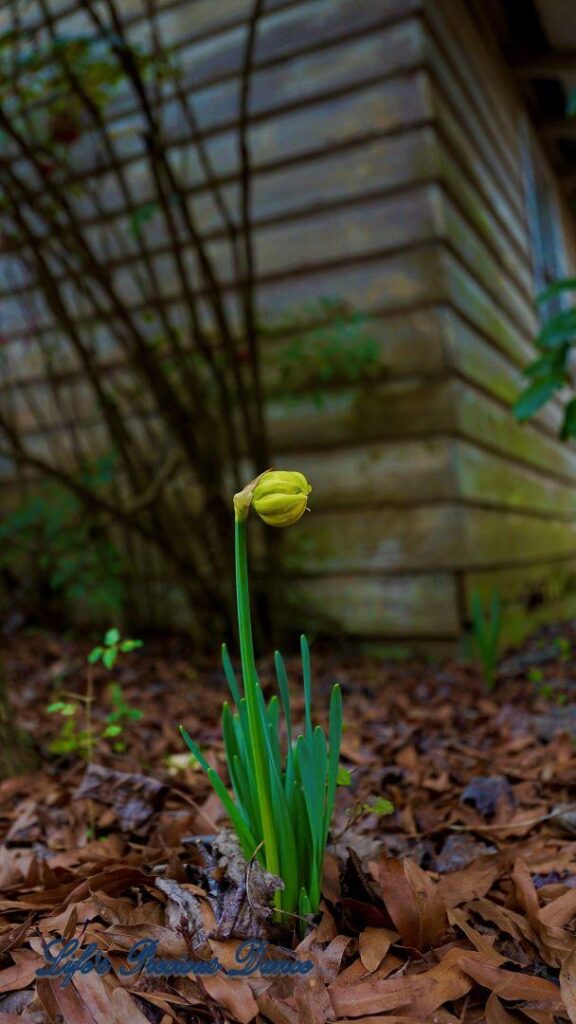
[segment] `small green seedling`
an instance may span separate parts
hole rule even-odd
[[[68,754],[75,754],[85,757],[90,757],[94,741],[93,737],[81,723],[82,705],[83,697],[79,695],[72,701],[53,701],[45,710],[50,714],[58,714],[63,717],[57,737],[51,741],[48,748],[51,753],[63,755]]]
[[[541,668],[533,667],[529,671],[527,676],[528,680],[535,688],[536,695],[544,699],[550,699],[553,693],[553,689],[551,685],[545,682],[545,676],[543,671]]]
[[[120,739],[125,723],[139,720],[142,716],[142,711],[129,705],[126,701],[120,684],[114,681],[109,684],[107,695],[112,707],[105,717],[104,726],[96,726],[93,722],[94,689],[93,684],[93,666],[100,660],[108,671],[112,671],[120,654],[131,652],[142,646],[142,641],[122,637],[117,627],[107,631],[102,645],[94,648],[87,657],[88,668],[85,694],[70,693],[61,695],[70,699],[58,699],[47,706],[47,713],[60,715],[62,719],[59,733],[49,746],[50,752],[58,754],[77,754],[91,761],[96,747],[101,741],[113,741],[111,745],[114,752],[119,753],[126,749],[125,743]]]
[[[104,637],[103,644],[92,649],[87,658],[89,664],[94,665],[100,660],[109,672],[113,669],[120,653],[128,653],[143,646],[143,641],[136,639],[123,639],[118,629],[114,627],[107,631]]]
[[[481,663],[486,686],[490,691],[495,688],[497,664],[501,636],[502,616],[500,596],[497,592],[493,592],[491,600],[489,613],[485,614],[480,593],[473,591],[471,605],[473,633],[472,635],[474,650]]]
[[[347,810],[347,821],[344,827],[334,839],[340,841],[346,833],[362,819],[370,815],[375,815],[379,817],[389,816],[395,812],[394,804],[386,798],[382,797],[376,797],[372,802],[364,801],[359,801]]]
[[[543,683],[538,687],[537,694],[538,696],[545,700],[551,700],[554,695],[554,690],[553,686],[549,683]]]
[[[379,817],[389,816],[394,813],[395,807],[391,801],[383,797],[378,797],[372,802],[360,802],[350,809],[348,813],[351,819],[355,821],[362,817],[369,815],[375,815]]]

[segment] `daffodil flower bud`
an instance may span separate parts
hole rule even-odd
[[[304,475],[296,471],[269,470],[258,478],[252,493],[252,505],[255,511],[266,524],[276,527],[284,527],[292,525],[300,519],[307,507],[307,498],[312,489]]]

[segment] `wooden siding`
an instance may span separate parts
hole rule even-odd
[[[515,641],[542,618],[576,612],[574,564],[576,553],[575,447],[557,441],[562,407],[556,401],[523,427],[512,419],[509,408],[523,384],[521,370],[533,357],[532,339],[537,329],[531,256],[531,241],[526,211],[522,140],[531,130],[514,83],[499,56],[481,39],[461,0],[447,0],[440,5],[429,1],[424,8],[432,99],[442,173],[441,232],[445,244],[442,256],[448,299],[444,325],[456,416],[454,466],[460,500],[464,505],[459,565],[454,573],[463,617],[469,616],[471,596],[475,589],[487,600],[495,587],[505,602],[505,635]],[[565,230],[574,238],[573,222],[566,217]]]
[[[361,638],[435,644],[457,642],[466,623],[471,592],[499,587],[511,609],[515,635],[530,619],[526,609],[559,605],[573,583],[576,559],[576,450],[557,441],[560,407],[547,408],[530,425],[519,427],[510,414],[536,326],[520,145],[524,113],[512,82],[480,37],[459,0],[267,0],[258,39],[250,133],[255,172],[254,213],[260,316],[273,318],[330,294],[371,316],[370,333],[378,343],[378,375],[360,387],[336,381],[318,397],[318,381],[304,363],[288,399],[283,392],[283,357],[291,336],[267,339],[263,367],[269,424],[278,466],[299,466],[313,481],[314,514],[285,536],[285,560],[295,607],[308,607],[319,629],[342,629]],[[235,142],[238,78],[249,0],[162,0],[163,35],[177,49],[223,194],[230,200],[238,194],[238,162]],[[19,383],[18,414],[30,442],[40,454],[56,441],[67,455],[61,410],[44,385],[41,362],[27,345],[33,315],[34,331],[58,344],[49,312],[29,281],[13,279],[13,253],[0,252],[0,331],[5,338],[6,373]],[[131,204],[125,204],[105,166],[93,176],[116,240],[110,264],[131,308],[142,306],[129,271],[136,257],[128,216],[150,198],[150,179],[136,149],[131,106],[119,102],[112,112],[120,157],[130,174]],[[60,357],[62,406],[73,411],[82,438],[95,450],[105,444],[105,432],[73,354],[67,348]],[[195,159],[189,159],[186,185],[224,281],[232,280],[214,209]],[[183,299],[161,227],[154,238],[154,260],[169,311],[177,318]],[[119,384],[125,370],[105,325],[78,308],[78,324],[95,332],[104,373]],[[144,581],[142,597],[151,613],[159,592],[165,617],[178,618],[182,609],[157,568],[157,578]],[[190,140],[174,102],[166,101],[162,121],[175,154],[185,152]],[[134,41],[146,41],[142,0],[123,0],[122,11]],[[79,31],[83,26],[75,4],[62,1],[57,17],[60,33]],[[87,198],[80,210],[92,243],[98,247],[101,216]],[[137,418],[153,414],[126,401],[123,415]],[[83,149],[84,173],[90,168],[89,139]]]

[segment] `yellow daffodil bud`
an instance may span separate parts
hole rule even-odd
[[[295,471],[269,470],[261,475],[256,482],[252,494],[252,506],[263,521],[270,526],[281,527],[289,526],[295,523],[300,519],[307,507],[307,498],[312,489],[303,473]]]

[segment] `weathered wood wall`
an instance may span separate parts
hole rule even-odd
[[[527,142],[539,149],[513,80],[503,63],[479,34],[460,0],[448,0],[426,3],[424,14],[437,143],[443,175],[441,194],[443,261],[448,299],[444,335],[455,409],[455,470],[461,510],[461,548],[455,575],[461,617],[467,617],[474,588],[487,598],[495,587],[506,601],[506,633],[511,638],[519,636],[540,618],[573,613],[576,608],[576,493],[575,488],[576,450],[559,442],[560,405],[549,407],[529,425],[517,425],[508,408],[522,385],[521,370],[533,357],[532,339],[539,325],[535,314],[531,237],[526,204]],[[567,260],[574,237],[573,217],[565,218]],[[559,210],[562,215],[562,198],[558,195]]]
[[[285,536],[292,599],[308,605],[319,620],[365,638],[450,645],[461,636],[472,589],[500,588],[522,626],[539,601],[558,600],[571,590],[576,566],[576,453],[556,440],[559,410],[545,411],[532,426],[518,427],[509,413],[535,329],[529,231],[525,212],[522,149],[525,116],[512,82],[485,47],[459,0],[267,0],[258,38],[250,133],[256,175],[254,196],[260,310],[264,319],[329,294],[345,300],[374,318],[369,330],[378,340],[380,375],[364,385],[328,386],[319,405],[316,382],[286,401],[278,371],[278,342],[271,342],[265,356],[269,419],[278,465],[299,467],[314,483],[314,513]],[[161,27],[177,48],[217,172],[231,195],[239,178],[233,142],[240,58],[249,0],[164,0]],[[42,403],[44,422],[27,424],[39,447],[61,424],[26,344],[33,308],[35,329],[51,337],[50,318],[25,282],[15,286],[7,256],[0,258],[0,332],[10,340],[6,355],[23,386]],[[83,413],[82,429],[99,445],[99,424],[84,403],[82,377],[73,363],[68,365],[71,400]],[[157,265],[166,283],[166,301],[178,310],[177,284],[159,234]],[[135,39],[146,37],[141,0],[126,0],[121,7]],[[110,216],[126,222],[126,211],[102,174],[101,192]],[[164,118],[175,149],[185,150],[188,139],[168,103]],[[130,179],[139,204],[148,200],[144,167],[134,161]],[[79,30],[75,3],[61,2],[59,30]],[[200,193],[206,233],[214,231],[213,209]],[[102,334],[103,365],[114,373],[115,357]],[[129,232],[125,232],[126,251],[118,252],[118,276],[129,258]],[[119,137],[130,124],[130,112],[117,112]],[[190,167],[190,193],[198,193],[196,168]],[[164,593],[163,608],[169,610],[163,581],[150,581]],[[134,160],[127,131],[125,161]],[[127,276],[125,299],[136,302]],[[22,401],[23,422],[31,405]]]

